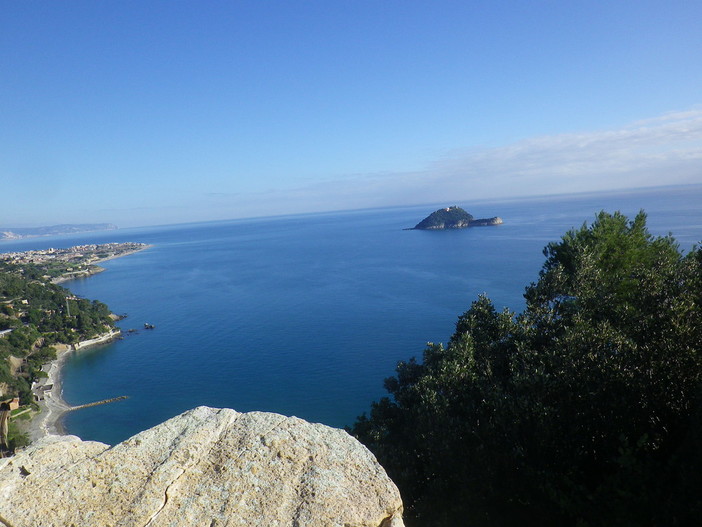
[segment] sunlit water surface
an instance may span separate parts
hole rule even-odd
[[[545,245],[572,228],[593,220],[597,210],[620,211],[632,216],[642,208],[648,213],[650,231],[661,236],[672,232],[686,251],[702,238],[702,186],[641,191],[488,202],[456,202],[477,217],[502,216],[504,225],[451,231],[405,231],[429,213],[446,204],[122,230],[0,243],[0,251],[124,241],[146,242],[154,246],[140,253],[104,263],[105,273],[64,284],[76,294],[107,303],[114,312],[129,314],[120,324],[125,333],[124,340],[75,354],[64,368],[64,398],[73,405],[124,395],[130,399],[68,414],[64,422],[69,432],[86,439],[115,443],[186,410],[201,405],[276,412],[338,427],[350,424],[383,394],[383,379],[392,374],[397,361],[420,355],[427,341],[446,342],[457,318],[480,293],[487,293],[497,306],[522,311],[524,286],[537,279]],[[146,321],[157,328],[150,331],[141,329]],[[130,328],[140,329],[137,334],[125,334]]]

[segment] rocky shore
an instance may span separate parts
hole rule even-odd
[[[73,280],[81,278],[86,278],[105,271],[105,269],[101,267],[97,266],[93,266],[89,269],[81,270],[65,274],[52,280],[52,283],[57,284],[61,284]]]

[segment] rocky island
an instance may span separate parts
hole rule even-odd
[[[470,214],[463,209],[457,206],[453,206],[437,210],[424,219],[413,228],[408,230],[429,230],[456,229],[477,226],[493,226],[502,224],[503,220],[499,217],[486,218],[476,219]]]

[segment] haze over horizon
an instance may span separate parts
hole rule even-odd
[[[471,3],[454,1],[224,2],[64,2],[0,0],[0,187],[3,195],[0,227],[22,227],[71,223],[112,223],[125,227],[339,210],[702,183],[702,32],[702,4],[687,2],[621,1],[599,6],[588,2],[509,2]]]

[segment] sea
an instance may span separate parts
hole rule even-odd
[[[129,399],[65,414],[64,426],[70,434],[112,445],[195,406],[229,407],[239,411],[275,412],[337,427],[350,425],[385,393],[382,381],[394,373],[397,362],[420,357],[428,342],[447,342],[458,318],[480,294],[487,294],[498,309],[524,310],[523,289],[538,278],[545,246],[569,230],[593,221],[598,211],[620,211],[631,218],[642,209],[647,213],[649,230],[656,235],[673,235],[684,252],[702,240],[702,185],[503,200],[479,200],[414,206],[136,228],[0,242],[0,252],[111,242],[143,242],[153,246],[139,253],[105,262],[104,273],[62,284],[77,295],[106,302],[114,313],[128,315],[119,322],[124,339],[72,354],[63,370],[63,398],[73,406],[124,395]],[[440,231],[407,230],[437,208],[458,204],[476,217],[502,216],[504,223],[499,226]]]

